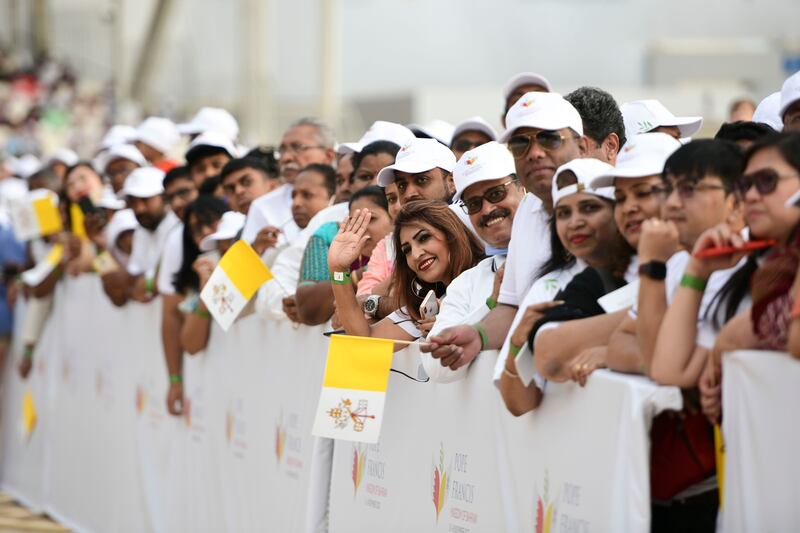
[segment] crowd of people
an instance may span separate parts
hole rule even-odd
[[[41,165],[6,163],[0,182],[0,260],[4,269],[0,330],[7,344],[15,298],[26,298],[17,371],[28,377],[59,279],[95,271],[111,303],[122,307],[131,301],[162,306],[161,336],[169,385],[166,401],[170,414],[181,415],[183,396],[182,357],[202,352],[212,334],[220,335],[200,294],[224,252],[240,239],[249,243],[273,274],[242,313],[307,325],[329,324],[346,334],[420,342],[423,365],[431,381],[445,383],[464,379],[473,360],[498,351],[494,381],[507,409],[517,417],[540,407],[550,381],[586,383],[597,368],[646,376],[658,383],[682,388],[684,410],[658,415],[653,425],[651,471],[653,531],[714,531],[718,506],[712,426],[722,417],[720,385],[723,353],[738,349],[770,349],[800,355],[800,200],[800,72],[757,106],[739,101],[713,139],[695,139],[703,118],[677,116],[655,99],[621,104],[601,88],[581,87],[561,97],[540,74],[521,73],[506,83],[501,133],[479,116],[452,126],[441,121],[413,127],[377,120],[357,142],[338,142],[330,126],[314,118],[301,118],[287,127],[276,150],[240,146],[237,120],[223,108],[201,108],[187,124],[151,116],[135,127],[116,125],[109,129],[90,162],[63,148]],[[39,188],[58,194],[64,231],[25,242],[16,239],[10,212]],[[63,245],[63,259],[42,281],[26,286],[18,274],[42,262],[55,244]],[[181,159],[173,156],[183,134],[190,141]]]

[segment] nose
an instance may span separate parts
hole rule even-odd
[[[568,229],[576,229],[580,228],[586,224],[586,222],[583,217],[578,214],[573,214],[569,219],[567,225]]]
[[[744,192],[743,197],[745,201],[750,203],[759,201],[761,197],[756,188],[755,185],[752,185]]]
[[[535,139],[531,139],[531,144],[527,154],[526,158],[531,161],[544,158],[547,154],[543,148],[539,144]]]

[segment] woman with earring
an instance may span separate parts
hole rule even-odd
[[[360,256],[369,239],[367,232],[371,216],[369,210],[357,210],[343,222],[329,249],[328,262],[339,321],[349,335],[370,336],[409,341],[425,336],[418,326],[431,325],[421,315],[420,306],[431,290],[439,299],[444,296],[447,285],[462,272],[476,265],[484,256],[483,247],[472,233],[466,229],[459,219],[445,203],[436,201],[412,201],[403,206],[396,219],[392,238],[396,255],[393,283],[397,290],[399,310],[371,326],[356,299],[354,287],[349,275],[350,265]]]

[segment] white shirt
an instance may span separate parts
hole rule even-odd
[[[495,256],[484,259],[474,267],[463,272],[451,282],[447,288],[446,297],[442,303],[440,311],[432,328],[429,336],[437,335],[446,328],[461,324],[472,324],[481,320],[489,311],[485,301],[491,296],[496,272],[505,260],[505,256]],[[455,371],[442,365],[440,359],[435,359],[428,353],[421,353],[422,363],[430,379],[435,382],[446,383],[464,379],[467,373],[468,365],[463,366]]]
[[[293,187],[289,184],[283,184],[274,190],[254,200],[249,209],[241,238],[252,245],[259,231],[268,226],[278,227],[282,231],[278,238],[277,247],[283,246],[293,241],[300,231],[292,216],[291,208]]]
[[[180,222],[172,231],[167,238],[163,252],[157,278],[157,284],[158,292],[163,295],[173,295],[177,292],[174,286],[174,280],[176,275],[181,268],[183,260],[183,238],[184,224]]]
[[[169,211],[159,224],[155,231],[150,231],[139,225],[134,231],[131,256],[128,265],[128,271],[131,275],[136,276],[147,273],[154,273],[159,264],[168,236],[176,226],[180,224],[180,220],[173,212]]]
[[[256,312],[262,316],[275,319],[286,319],[282,302],[283,298],[295,293],[299,278],[302,261],[306,245],[313,234],[322,224],[333,221],[340,222],[346,217],[349,211],[348,202],[342,202],[323,209],[312,218],[306,228],[299,232],[286,248],[280,251],[275,259],[271,269],[273,278],[259,288],[255,306]]]
[[[518,306],[535,280],[536,273],[547,260],[551,252],[550,240],[549,217],[541,200],[531,193],[527,193],[519,205],[514,218],[504,277],[499,293],[498,302],[504,304]]]

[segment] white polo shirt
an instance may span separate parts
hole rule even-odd
[[[429,336],[435,336],[445,329],[460,324],[472,324],[479,321],[490,311],[486,304],[487,298],[491,296],[496,272],[505,261],[505,256],[487,257],[474,267],[463,272],[451,282],[447,289],[446,294]],[[455,371],[441,365],[440,359],[435,359],[428,353],[421,353],[423,367],[430,378],[433,382],[448,383],[466,378],[469,365],[464,366]]]
[[[163,295],[172,295],[176,293],[174,282],[175,276],[179,271],[182,265],[183,259],[183,241],[184,223],[179,223],[168,236],[165,245],[157,276],[157,284],[158,292]]]
[[[180,220],[173,212],[169,211],[159,224],[155,231],[150,231],[139,225],[134,231],[131,256],[128,265],[128,271],[131,275],[136,276],[148,273],[155,273],[160,261],[167,239],[174,228],[180,224]]]
[[[249,209],[241,238],[247,242],[252,244],[260,230],[268,226],[278,227],[281,231],[277,244],[278,248],[293,241],[301,230],[294,221],[291,210],[293,188],[291,184],[283,184],[274,190],[254,200]]]
[[[499,293],[498,302],[506,305],[518,306],[535,280],[536,273],[548,259],[551,252],[549,222],[549,216],[542,201],[531,193],[527,193],[523,198],[515,214],[503,281]]]

